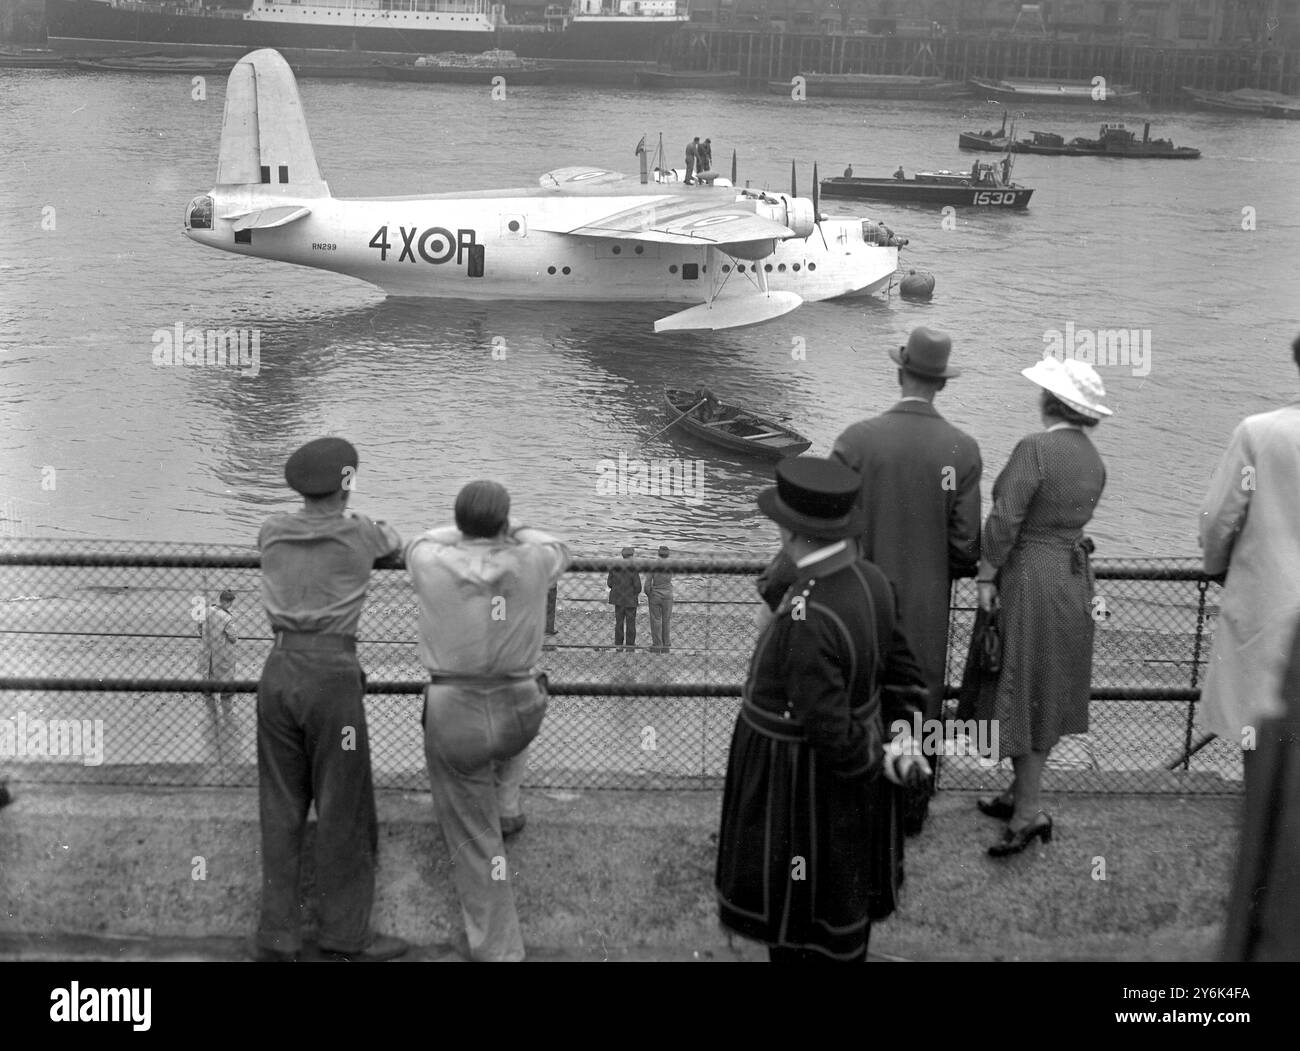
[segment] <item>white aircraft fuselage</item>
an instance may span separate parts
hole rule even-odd
[[[216,188],[211,230],[193,226],[194,206],[187,215],[186,235],[196,242],[235,253],[338,272],[364,280],[395,296],[576,301],[621,300],[698,303],[714,279],[750,286],[754,265],[764,269],[770,289],[797,292],[806,302],[875,292],[885,286],[898,266],[898,248],[865,242],[861,218],[827,218],[807,237],[773,241],[773,252],[757,260],[732,259],[717,251],[713,265],[723,268],[720,275],[708,274],[710,246],[609,240],[548,232],[536,226],[581,225],[609,209],[609,197],[563,197],[537,188],[414,197],[300,200],[312,214],[284,227],[251,230],[247,243],[236,243],[232,222],[219,219],[223,211],[245,212],[258,206],[243,187]],[[628,194],[618,203],[652,211],[662,194]],[[697,193],[730,203],[743,191],[701,188]],[[475,245],[481,253],[482,267],[472,266]]]
[[[542,174],[538,187],[370,199],[335,198],[319,171],[292,71],[279,53],[263,49],[245,56],[231,71],[227,91],[216,186],[191,201],[185,216],[185,234],[198,243],[224,251],[338,272],[369,282],[395,296],[497,300],[636,301],[696,304],[655,322],[655,331],[714,329],[753,324],[786,314],[805,301],[871,293],[886,285],[897,268],[899,240],[868,219],[819,217],[817,200],[731,187],[675,185],[592,167],[566,167]]]

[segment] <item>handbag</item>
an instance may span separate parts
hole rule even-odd
[[[985,721],[994,718],[996,689],[1002,662],[1002,643],[1000,627],[1000,612],[996,606],[992,611],[977,609],[966,662],[959,691],[959,698],[955,718],[960,721]]]
[[[538,734],[548,706],[547,675],[541,674],[534,677],[488,683],[473,683],[474,676],[433,683],[425,687],[422,720],[428,742],[450,766],[463,773],[470,773],[493,761],[509,759],[521,753]]]

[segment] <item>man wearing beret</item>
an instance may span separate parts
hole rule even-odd
[[[608,603],[615,607],[614,643],[617,649],[635,649],[637,628],[636,623],[639,601],[642,585],[640,575],[632,568],[612,568],[607,575],[607,585],[609,589]],[[633,547],[623,547],[621,554],[623,559],[630,559],[636,554]]]
[[[261,912],[257,940],[260,959],[297,960],[301,942],[298,890],[302,843],[309,806],[314,802],[318,819],[315,844],[320,948],[331,958],[363,961],[388,959],[402,954],[408,945],[400,938],[376,934],[370,926],[378,832],[364,704],[365,676],[356,657],[356,632],[374,560],[400,551],[401,540],[391,527],[346,509],[358,465],[356,448],[342,438],[326,437],[307,443],[288,458],[285,481],[304,498],[302,510],[270,516],[259,533],[263,598],[275,639],[258,687],[258,755],[263,877]]]

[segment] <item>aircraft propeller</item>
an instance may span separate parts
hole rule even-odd
[[[824,248],[828,248],[824,232],[821,227],[821,223],[822,217],[820,209],[820,186],[817,163],[814,160],[813,173],[813,197],[812,195],[815,225],[823,241]]]

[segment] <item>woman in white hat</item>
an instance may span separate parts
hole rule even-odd
[[[1044,429],[1020,440],[993,487],[993,505],[983,528],[981,561],[977,579],[980,606],[1000,609],[1003,652],[995,705],[1000,755],[1012,757],[1015,779],[1009,792],[977,804],[983,813],[1008,821],[1002,840],[988,849],[992,857],[1017,854],[1037,838],[1051,842],[1052,820],[1040,807],[1041,776],[1050,750],[1063,735],[1087,732],[1093,639],[1092,580],[1088,558],[1093,543],[1081,532],[1092,516],[1105,484],[1105,467],[1087,432],[1112,411],[1101,403],[1106,391],[1095,369],[1084,362],[1047,357],[1021,373],[1042,388],[1040,407]]]

